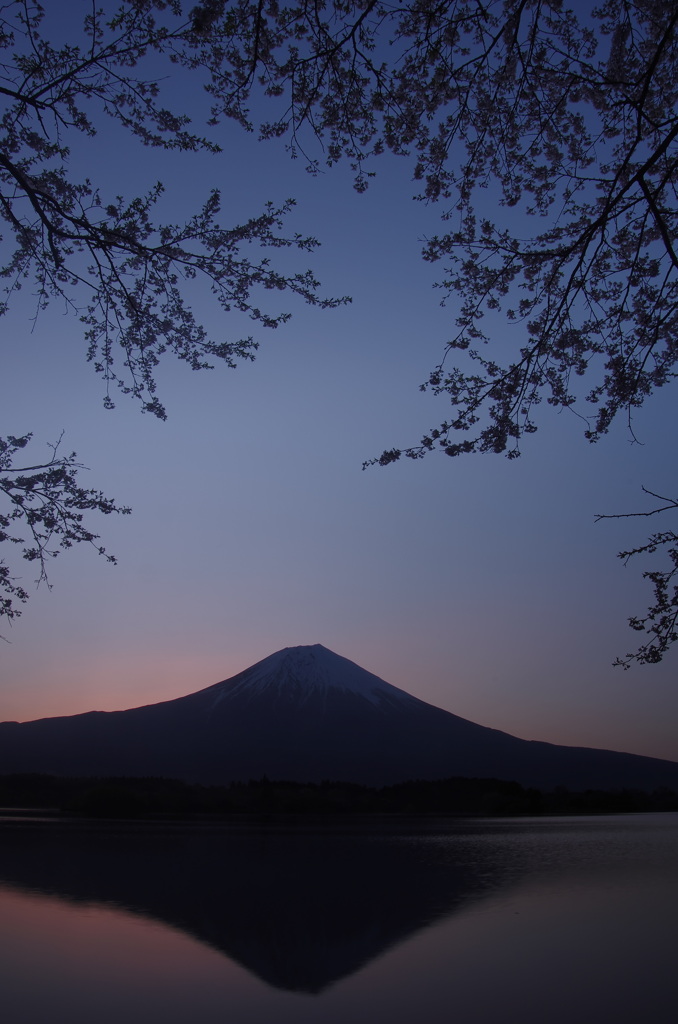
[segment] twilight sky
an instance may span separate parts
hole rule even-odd
[[[313,178],[276,143],[262,144],[230,125],[217,130],[221,156],[173,155],[136,148],[110,127],[73,153],[79,169],[112,193],[137,194],[161,178],[167,185],[166,214],[172,220],[196,208],[212,186],[224,190],[224,223],[235,223],[257,213],[266,200],[298,199],[289,228],[316,235],[324,245],[314,256],[286,256],[298,270],[311,266],[323,282],[322,293],[353,296],[352,305],[335,311],[311,310],[283,294],[263,296],[269,310],[292,310],[292,322],[276,331],[256,331],[262,347],[254,363],[197,374],[170,360],[159,371],[159,386],[170,420],[162,424],[122,397],[112,413],[102,409],[103,384],[84,359],[85,345],[78,319],[54,304],[31,325],[34,303],[26,290],[3,321],[0,434],[34,432],[30,464],[47,455],[46,443],[65,431],[64,445],[91,469],[81,480],[132,506],[134,515],[90,521],[120,564],[110,567],[91,550],[75,549],[51,563],[52,590],[38,588],[0,647],[0,721],[133,707],[173,698],[223,680],[286,645],[320,643],[432,704],[525,738],[613,748],[678,760],[676,651],[659,666],[620,670],[611,661],[638,644],[626,618],[645,609],[650,592],[637,565],[624,566],[615,552],[643,542],[653,520],[594,521],[594,513],[645,510],[641,484],[663,494],[675,493],[675,414],[670,392],[655,397],[635,421],[636,445],[621,424],[596,447],[584,441],[582,421],[542,405],[540,428],[516,462],[493,456],[449,459],[442,455],[362,472],[361,463],[388,447],[407,446],[447,416],[447,403],[418,391],[451,332],[454,311],[432,287],[441,270],[420,260],[421,239],[438,230],[440,210],[413,202],[407,162],[383,158],[367,195],[357,195],[342,167]],[[200,294],[195,303],[205,322],[234,339],[253,331],[238,315],[228,319]],[[30,563],[13,563],[30,584]],[[498,348],[505,328],[494,325]]]

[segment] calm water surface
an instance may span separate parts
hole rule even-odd
[[[363,1024],[449,1024],[597,1022],[675,1024],[678,947],[678,814],[604,817],[465,821],[450,819],[244,827],[70,823],[31,821],[0,821],[0,1002],[4,1024],[142,1024],[226,1024]]]

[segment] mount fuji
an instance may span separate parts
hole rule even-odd
[[[501,778],[544,789],[560,785],[575,789],[678,789],[678,763],[631,754],[529,741],[474,723],[429,704],[388,683],[350,661],[319,645],[285,648],[227,680],[174,700],[119,712],[95,712],[23,723],[0,723],[0,774],[35,772],[64,776],[161,776],[214,784],[260,777],[311,782],[327,779],[382,785],[415,778],[432,779],[456,776]]]

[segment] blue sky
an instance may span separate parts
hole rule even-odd
[[[612,660],[637,644],[625,620],[646,607],[649,591],[635,565],[623,566],[615,551],[642,542],[650,522],[633,519],[594,524],[594,513],[645,509],[641,486],[674,493],[674,405],[669,391],[654,398],[636,420],[637,445],[621,425],[595,447],[585,442],[581,421],[543,405],[539,430],[515,463],[493,455],[451,460],[442,455],[362,472],[362,461],[389,447],[411,444],[447,415],[446,401],[418,392],[452,331],[453,303],[442,309],[433,284],[440,269],[419,259],[423,237],[438,230],[440,211],[414,202],[407,163],[384,159],[367,194],[358,196],[342,167],[312,178],[276,144],[260,144],[233,127],[220,128],[221,156],[171,155],[139,148],[130,160],[111,130],[86,143],[74,159],[113,191],[140,192],[160,178],[168,185],[166,208],[171,219],[195,207],[213,186],[224,190],[224,221],[234,223],[256,213],[265,201],[299,200],[289,226],[323,241],[318,254],[286,256],[297,268],[314,267],[327,294],[352,294],[352,305],[332,311],[312,310],[282,294],[265,297],[295,315],[277,332],[255,331],[262,345],[255,363],[196,374],[169,360],[159,372],[159,389],[170,419],[161,424],[122,396],[111,413],[102,408],[102,384],[84,358],[85,346],[78,320],[53,304],[31,328],[32,297],[24,291],[3,323],[3,374],[0,380],[0,433],[35,432],[34,455],[65,430],[64,442],[90,469],[85,482],[133,506],[133,517],[97,519],[94,526],[120,563],[111,568],[89,550],[72,550],[51,565],[52,590],[37,588],[0,649],[0,721],[116,709],[173,698],[222,680],[284,646],[318,642],[420,697],[465,717],[528,738],[607,747],[678,759],[676,653],[654,668],[613,669]],[[196,306],[208,324],[234,338],[253,329],[236,315],[227,319],[199,294]],[[496,323],[496,344],[501,346],[504,325]],[[32,566],[18,564],[30,583]]]

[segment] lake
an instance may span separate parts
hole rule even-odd
[[[199,824],[0,819],[0,1002],[4,1024],[149,1024],[311,1024],[454,1024],[596,1022],[674,1024],[678,938],[678,813],[623,816],[519,819],[357,818],[214,825]]]

